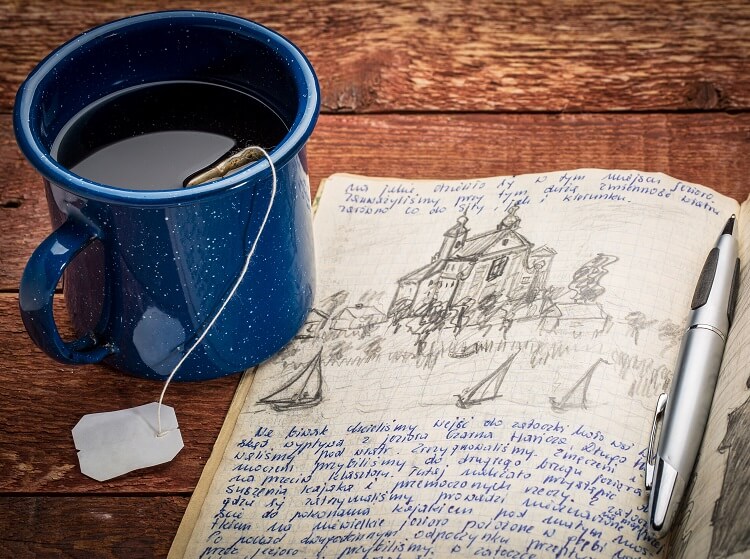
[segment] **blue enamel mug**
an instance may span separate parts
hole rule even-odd
[[[226,14],[176,10],[135,16],[96,27],[56,49],[34,69],[18,91],[14,112],[15,136],[24,155],[42,176],[54,231],[34,251],[22,276],[19,293],[21,316],[31,339],[52,358],[65,363],[103,363],[139,377],[164,379],[206,328],[238,278],[252,243],[259,237],[247,272],[212,328],[180,367],[175,380],[203,380],[241,371],[273,355],[289,341],[303,323],[312,304],[315,280],[309,181],[304,147],[319,114],[319,86],[311,65],[299,49],[282,36],[258,24]],[[269,154],[277,175],[276,193],[264,228],[257,236],[272,197],[272,169],[267,159],[261,159],[234,174],[190,188],[145,191],[105,185],[80,177],[53,160],[50,149],[67,121],[97,99],[134,86],[169,81],[194,81],[226,86],[249,93],[279,114],[289,131]],[[64,273],[63,290],[77,339],[63,341],[53,318],[53,295]]]

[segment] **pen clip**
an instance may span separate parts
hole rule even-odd
[[[656,456],[656,438],[657,424],[659,420],[664,413],[668,397],[666,393],[662,393],[658,399],[655,412],[649,441],[646,464],[646,474],[645,478],[646,488],[650,490],[652,486],[654,473],[654,467]]]

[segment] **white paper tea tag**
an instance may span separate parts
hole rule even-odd
[[[84,415],[72,430],[73,437],[78,456],[81,473],[98,481],[105,481],[135,470],[171,461],[184,446],[174,410],[168,406],[162,406],[161,417],[163,434],[159,437],[157,415],[159,404],[155,402],[124,410]]]

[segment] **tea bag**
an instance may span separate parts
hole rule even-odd
[[[234,154],[224,156],[217,162],[208,167],[201,170],[185,179],[183,186],[188,187],[195,186],[209,181],[224,177],[229,173],[263,157],[263,155],[256,146],[249,146]]]
[[[157,416],[159,404],[155,402],[132,408],[109,412],[84,415],[72,430],[73,438],[78,454],[81,473],[98,481],[105,481],[133,471],[171,461],[184,446],[173,407],[164,405],[161,414],[162,431],[159,435]]]

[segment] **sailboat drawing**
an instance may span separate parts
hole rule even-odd
[[[505,361],[495,370],[483,378],[477,383],[464,390],[461,394],[456,395],[457,400],[456,405],[461,408],[465,409],[482,402],[492,400],[502,396],[499,392],[505,377],[513,361],[520,352],[520,349]]]
[[[557,411],[564,411],[573,407],[579,407],[587,410],[587,393],[590,382],[594,372],[601,363],[609,364],[611,363],[602,358],[599,358],[576,382],[562,397],[559,401],[554,397],[549,398],[552,408]]]
[[[260,400],[259,403],[268,404],[276,411],[284,411],[314,407],[322,401],[322,375],[321,364],[322,348],[313,359],[304,366],[303,370],[270,395]]]

